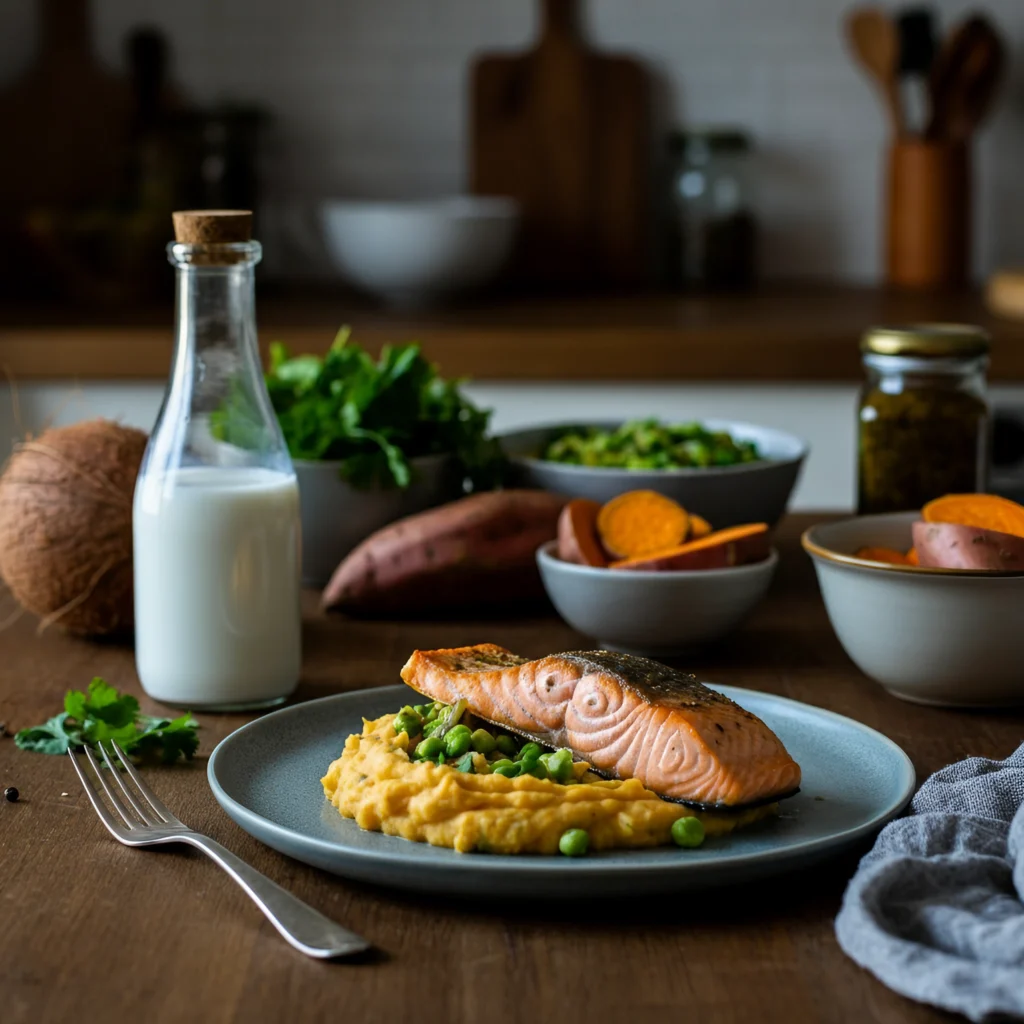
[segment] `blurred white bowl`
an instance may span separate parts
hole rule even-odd
[[[921,518],[918,511],[852,518],[811,527],[803,536],[803,547],[812,556],[829,619],[844,649],[861,670],[899,698],[925,704],[968,707],[1018,704],[1024,702],[1024,573],[896,566],[857,558],[854,553],[863,546],[878,546],[907,550],[912,546],[912,523]]]
[[[420,305],[450,294],[480,287],[495,277],[510,254],[519,218],[519,205],[509,197],[459,196],[441,199],[400,201],[338,200],[324,202],[321,212],[325,243],[337,269],[351,283],[396,305]]]
[[[699,644],[716,640],[735,629],[765,596],[779,561],[774,547],[765,561],[723,569],[651,572],[603,569],[564,562],[556,556],[557,541],[548,542],[537,551],[537,561],[546,591],[559,614],[576,630],[597,639],[599,646],[641,655],[662,656],[677,654]]]
[[[320,589],[326,584],[342,559],[365,538],[394,521],[455,499],[461,495],[461,474],[457,464],[449,455],[431,455],[411,459],[413,478],[407,489],[376,487],[359,490],[340,477],[341,462],[295,460],[294,465],[299,487],[302,536],[302,583]]]

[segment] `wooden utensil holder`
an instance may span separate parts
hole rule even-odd
[[[901,138],[892,143],[889,152],[887,174],[886,275],[888,284],[901,288],[930,289],[963,287],[969,280],[971,229],[970,153],[966,143]]]

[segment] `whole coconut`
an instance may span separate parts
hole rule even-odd
[[[132,529],[133,489],[147,442],[146,433],[99,419],[45,431],[40,437],[18,444],[0,480],[0,575],[20,604],[41,618],[41,628],[55,622],[72,634],[99,636],[127,631],[133,624]]]

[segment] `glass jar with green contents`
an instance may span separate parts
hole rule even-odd
[[[864,514],[920,509],[926,502],[944,494],[985,490],[989,446],[990,414],[985,395],[985,373],[988,363],[989,337],[982,329],[970,325],[930,324],[899,328],[873,328],[865,334],[860,345],[867,378],[860,397],[858,429],[858,512]]]

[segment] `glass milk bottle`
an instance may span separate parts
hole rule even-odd
[[[197,211],[173,214],[176,240],[168,246],[169,259],[176,269],[176,336],[171,379],[141,467],[135,491],[133,512],[136,663],[143,689],[157,701],[196,710],[226,710],[262,707],[281,702],[296,687],[300,669],[300,541],[298,489],[294,470],[267,393],[259,361],[254,310],[254,269],[262,254],[259,243],[251,240],[249,211]]]

